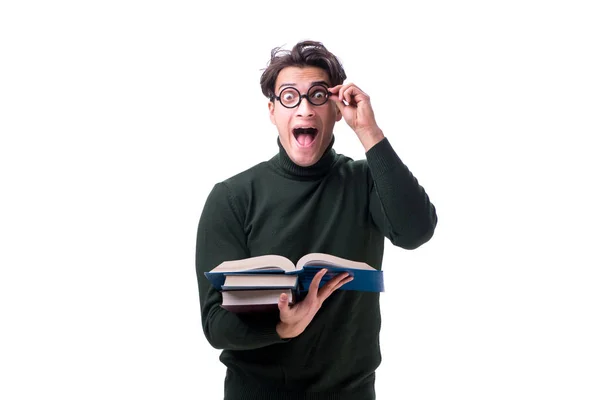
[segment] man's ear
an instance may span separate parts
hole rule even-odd
[[[268,104],[270,118],[271,122],[275,125],[276,124],[275,119],[274,113],[275,109],[275,105],[273,101],[269,101]]]
[[[342,115],[341,111],[337,105],[335,107],[336,116],[335,117],[336,122],[338,122],[342,119]]]

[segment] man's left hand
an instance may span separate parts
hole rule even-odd
[[[328,89],[332,94],[330,98],[334,101],[347,124],[352,128],[367,151],[374,145],[384,138],[383,133],[376,123],[369,96],[365,93],[353,83],[338,85]]]

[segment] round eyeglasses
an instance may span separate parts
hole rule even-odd
[[[312,86],[311,86],[306,94],[301,94],[300,91],[293,87],[287,87],[281,90],[279,96],[274,96],[272,100],[277,99],[285,108],[295,108],[302,102],[302,98],[306,98],[309,103],[315,106],[319,106],[326,103],[331,93],[329,92],[327,87],[321,84],[317,84]]]

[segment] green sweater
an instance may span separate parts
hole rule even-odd
[[[280,150],[278,155],[214,186],[205,203],[198,227],[196,259],[203,329],[210,344],[217,349],[223,349],[220,359],[227,367],[225,382],[225,399],[362,399],[374,399],[375,371],[381,360],[379,343],[380,319],[379,293],[336,291],[328,298],[306,330],[296,338],[283,341],[276,332],[277,314],[244,315],[231,313],[220,307],[222,298],[219,292],[213,289],[204,274],[223,261],[269,254],[284,255],[294,262],[309,252],[321,252],[367,263],[381,270],[385,236],[395,245],[412,250],[431,239],[437,222],[436,212],[424,190],[395,153],[388,140],[384,139],[366,153],[366,160],[355,161],[333,151],[333,141],[320,161],[311,167],[299,167],[291,161],[278,140]]]

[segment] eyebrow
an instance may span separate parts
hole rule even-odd
[[[311,86],[320,84],[328,87],[331,85],[327,82],[322,80],[320,81],[314,81],[310,83]],[[296,85],[296,83],[282,83],[277,90],[278,91],[280,91],[283,87],[290,86],[295,87]]]

